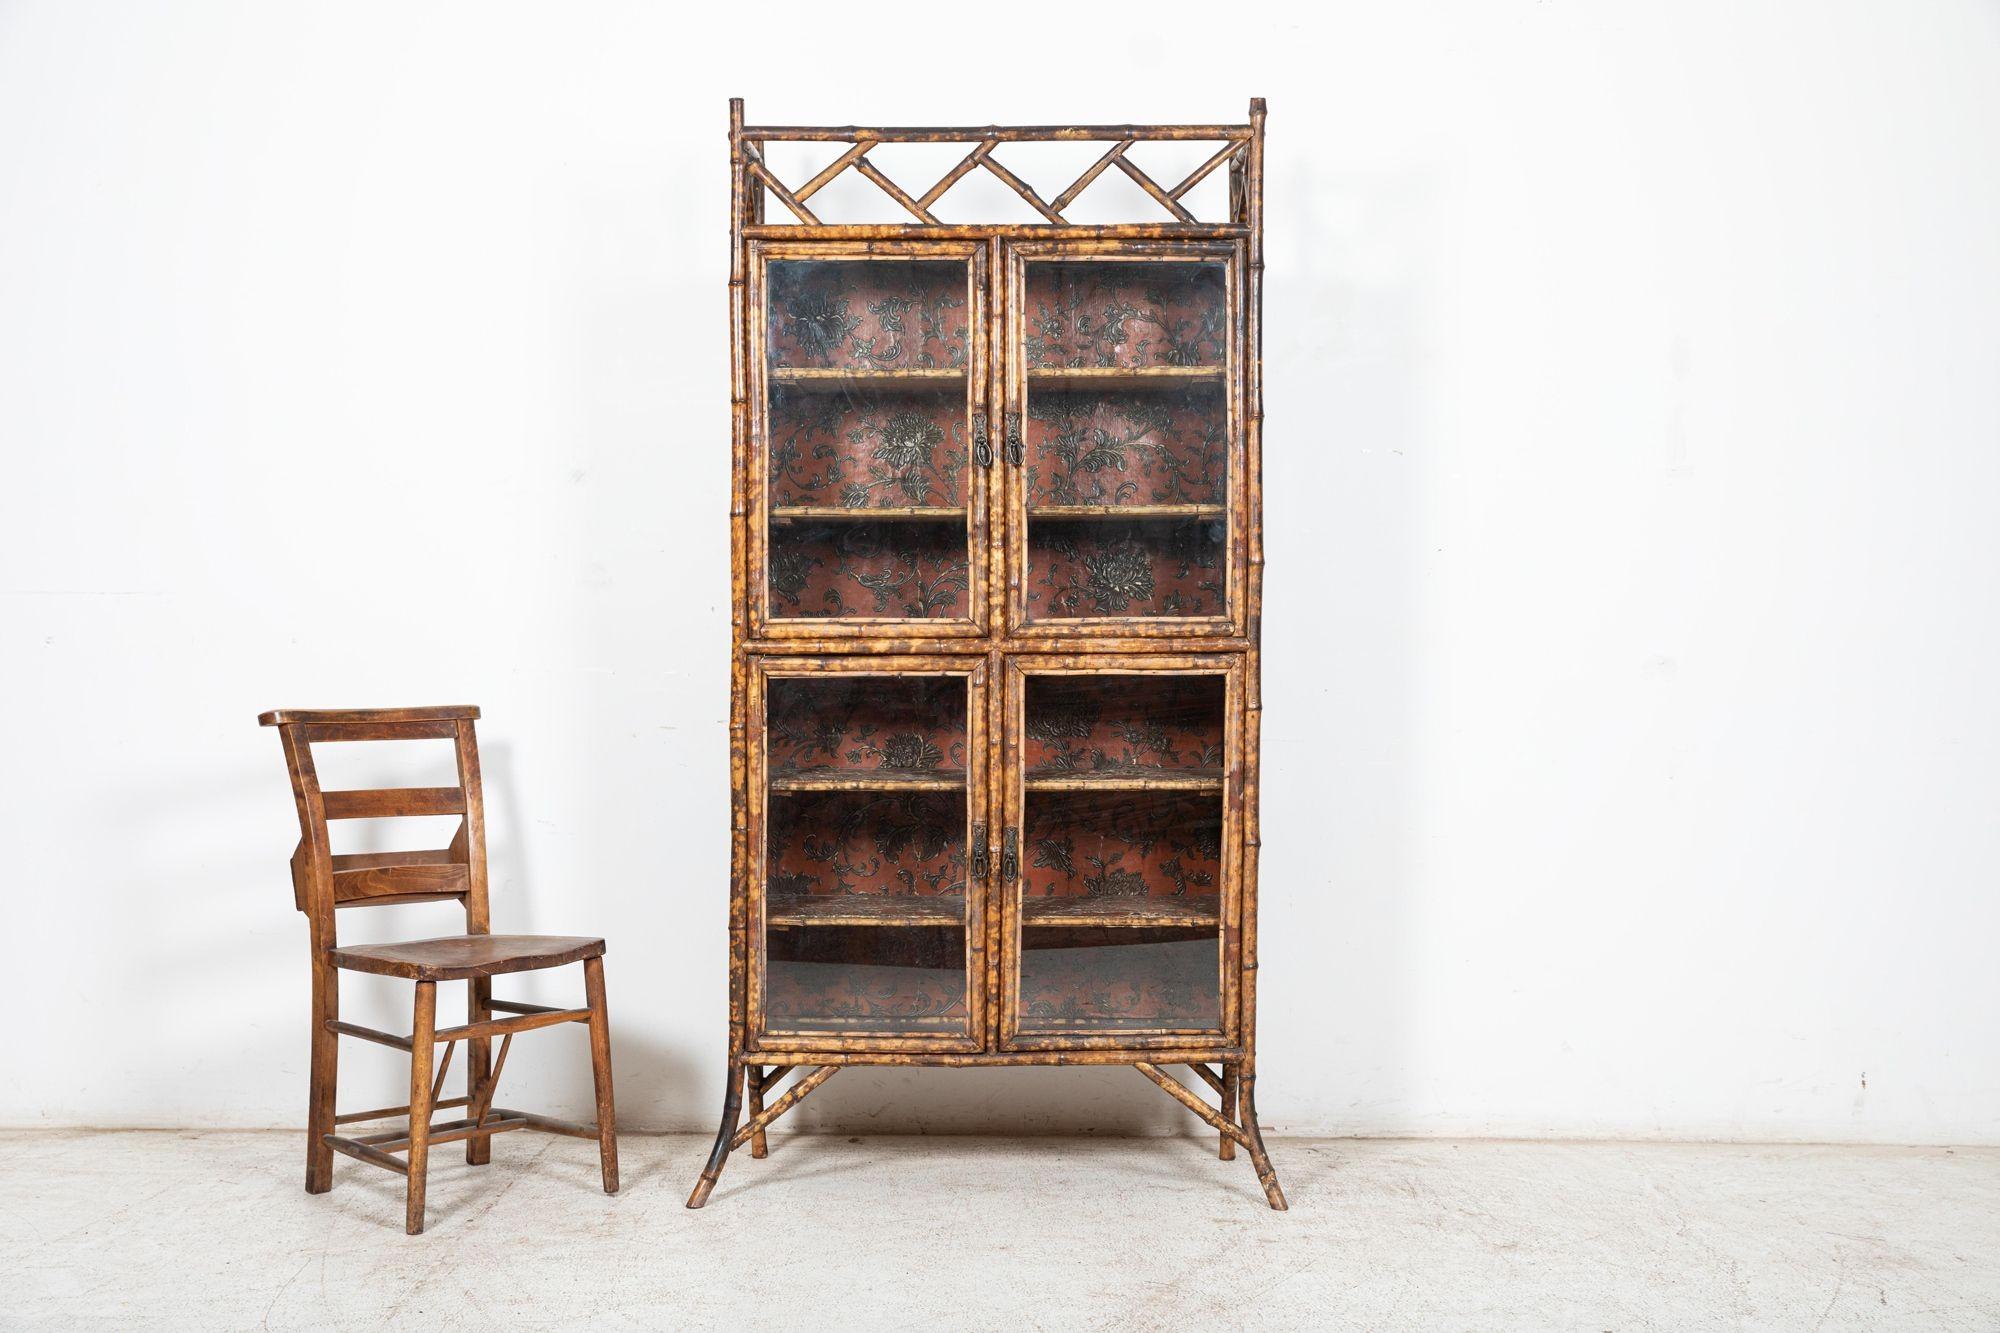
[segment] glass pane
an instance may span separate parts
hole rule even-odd
[[[971,613],[969,361],[972,311],[968,265],[961,260],[776,260],[766,266],[768,366],[764,440],[769,520],[767,605],[774,618],[967,619]]]
[[[1227,505],[1229,500],[1228,275],[1222,262],[1029,261],[1023,331],[1026,388],[1024,481],[1028,507],[1026,613],[1029,620],[1226,616]]]
[[[1212,1032],[1221,1030],[1220,963],[1224,777],[1224,676],[1151,674],[1114,676],[1033,675],[1027,679],[1023,749],[1024,820],[1021,879],[1020,1028],[1029,1033],[1168,1030]]]
[[[829,676],[769,680],[766,726],[767,784],[765,1030],[770,1032],[964,1036],[969,1030],[966,971],[967,680],[961,676]]]

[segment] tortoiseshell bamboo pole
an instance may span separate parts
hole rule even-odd
[[[1255,1034],[1258,967],[1257,890],[1261,842],[1259,765],[1256,761],[1261,739],[1261,618],[1263,570],[1261,436],[1263,417],[1261,341],[1264,257],[1263,179],[1266,106],[1263,98],[1253,98],[1250,105],[1251,134],[1245,174],[1245,198],[1249,248],[1246,353],[1248,412],[1246,424],[1246,480],[1252,516],[1249,526],[1249,636],[1244,746],[1251,761],[1247,764],[1244,802],[1243,947],[1241,1037],[1247,1053],[1238,1074],[1239,1111],[1251,1157],[1272,1209],[1283,1210],[1288,1207],[1263,1144],[1255,1103]]]
[[[839,1071],[840,1065],[822,1065],[802,1079],[777,1100],[733,1134],[731,1146],[737,1146],[782,1116]]]
[[[746,1068],[747,1090],[747,1114],[752,1124],[757,1126],[749,1136],[752,1159],[765,1159],[768,1155],[768,1145],[763,1128],[757,1122],[764,1108],[764,1094],[766,1086],[766,1074],[761,1067],[753,1064]]]
[[[1134,1065],[1135,1069],[1220,1132],[1227,1139],[1246,1140],[1245,1131],[1226,1120],[1208,1106],[1195,1094],[1151,1062],[1137,1061]]]
[[[1233,1122],[1238,1122],[1238,1065],[1224,1064],[1220,1090],[1221,1112],[1224,1118]],[[1231,1161],[1235,1156],[1235,1143],[1227,1134],[1220,1135],[1218,1155],[1220,1160]]]
[[[698,1209],[704,1206],[715,1185],[732,1147],[741,1104],[741,1089],[744,1070],[741,1060],[732,1056],[729,1065],[721,1123],[712,1152],[686,1205],[690,1209]]]
[[[746,255],[743,227],[753,214],[743,140],[743,98],[730,99],[730,150],[731,164],[730,281],[732,440],[730,492],[731,574],[731,696],[729,730],[731,786],[731,892],[727,926],[729,944],[728,1063],[721,1125],[710,1157],[688,1201],[688,1208],[700,1208],[706,1201],[727,1158],[739,1112],[743,1070],[739,1054],[746,1041],[745,1003],[747,930],[745,885],[748,820],[747,741],[747,660],[744,649],[747,607],[747,458],[749,447],[746,278]]]
[[[1247,235],[1241,223],[1196,223],[1160,222],[1089,225],[1046,222],[968,226],[952,224],[924,225],[916,223],[820,224],[747,222],[744,235],[751,240],[819,240],[878,241],[911,240],[984,240],[1166,241],[1233,240]]]
[[[742,131],[748,137],[762,141],[919,143],[940,142],[975,142],[990,139],[1000,143],[1093,140],[1242,140],[1252,138],[1254,125],[1121,125],[1067,126],[906,127],[751,126]]]

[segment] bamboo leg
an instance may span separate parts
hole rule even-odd
[[[764,1067],[752,1066],[745,1071],[748,1087],[747,1112],[753,1122],[764,1109],[764,1094],[769,1073]],[[765,1159],[768,1155],[768,1146],[764,1129],[760,1128],[752,1134],[750,1141],[752,1159]]]
[[[1225,1119],[1238,1124],[1237,1110],[1239,1066],[1225,1063],[1223,1071],[1220,1112]],[[1227,1135],[1220,1136],[1219,1159],[1225,1161],[1235,1160],[1235,1142]]]
[[[421,1234],[424,1228],[425,1191],[431,1114],[431,1069],[435,1043],[436,982],[420,981],[416,983],[411,1054],[408,1165],[406,1201],[406,1233],[412,1235]]]
[[[732,1058],[728,1068],[724,1105],[720,1128],[708,1162],[687,1202],[687,1208],[698,1209],[704,1205],[713,1189],[729,1153],[741,1106],[741,1087],[744,1076],[743,1066]]]
[[[607,1010],[601,956],[583,961],[587,1003],[591,1013],[589,1028],[603,1188],[607,1194],[617,1194],[619,1184],[612,1073]]]
[[[473,1094],[490,1071],[491,1038],[468,1039],[467,1082],[469,1096]],[[491,978],[474,978],[469,981],[467,1023],[474,1024],[489,1020],[492,1016],[490,1005],[492,990]],[[469,1165],[483,1165],[491,1162],[492,1135],[477,1135],[466,1140],[466,1160]]]
[[[1272,1209],[1281,1211],[1286,1210],[1288,1206],[1264,1146],[1256,1114],[1254,1094],[1255,1073],[1245,1070],[1239,1076],[1242,1127],[1246,1134],[1252,1162]]]
[[[325,1140],[335,1129],[338,1046],[338,1035],[326,1025],[338,1019],[338,977],[337,970],[316,955],[313,969],[308,1124],[308,1145],[305,1189],[311,1195],[330,1190],[334,1150]]]

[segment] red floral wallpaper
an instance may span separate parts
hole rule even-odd
[[[1092,368],[1225,365],[1227,334],[1225,269],[1220,263],[1046,261],[1027,264],[1023,340],[1027,366],[1037,367]]]
[[[892,393],[829,393],[780,388],[773,391],[770,403],[769,495],[772,506],[805,506],[855,509],[966,505],[969,446],[963,391],[955,387],[948,392]]]
[[[1040,675],[1027,677],[1022,760],[1029,774],[1172,771],[1219,771],[1223,765],[1225,681],[1219,676],[1068,676]]]
[[[969,557],[965,524],[961,521],[894,521],[773,524],[768,551],[771,614],[791,618],[963,618],[969,615]]]
[[[843,260],[775,261],[768,265],[768,344],[772,366],[874,370],[897,368],[962,368],[968,363],[968,267],[963,261]]]
[[[1024,593],[1030,619],[1043,620],[1094,616],[1211,616],[1225,614],[1225,522],[1202,520],[1043,520],[1030,523]]]
[[[964,847],[966,816],[964,796],[953,793],[790,793],[775,794],[771,802],[768,853],[768,891],[772,896],[858,894],[917,896],[964,895],[966,870]]]
[[[1222,797],[1217,793],[1063,791],[1027,794],[1021,890],[1022,897],[1171,897],[1219,894],[1221,881]]]
[[[775,677],[768,680],[766,708],[767,767],[772,776],[817,770],[892,771],[919,773],[963,771],[969,699],[967,680],[960,676],[832,676]]]
[[[1025,429],[1029,506],[1185,503],[1222,504],[1227,502],[1227,411],[1221,386],[1199,386],[1175,391],[1134,393],[1057,391],[1029,393]]]

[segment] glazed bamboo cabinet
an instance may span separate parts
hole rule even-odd
[[[721,1129],[688,1206],[704,1204],[733,1148],[765,1156],[768,1125],[847,1065],[1130,1065],[1216,1130],[1223,1159],[1244,1147],[1272,1208],[1286,1206],[1256,1123],[1257,918],[1263,102],[1235,125],[882,129],[746,126],[740,100],[731,103],[733,420],[732,872],[728,1080]],[[939,200],[974,171],[996,178],[1039,220],[984,226],[939,220]],[[1103,148],[1068,189],[1047,198],[1001,160],[1048,141],[1089,141]],[[866,225],[823,223],[811,201],[847,171],[878,186],[908,221]],[[963,145],[963,157],[919,196],[869,157],[904,143]],[[1077,226],[1064,214],[1108,172],[1153,219]],[[772,147],[824,144],[823,169],[793,186],[782,181]],[[1162,141],[1197,162],[1163,185],[1139,160]],[[1218,171],[1223,214],[1203,223],[1187,202]]]

